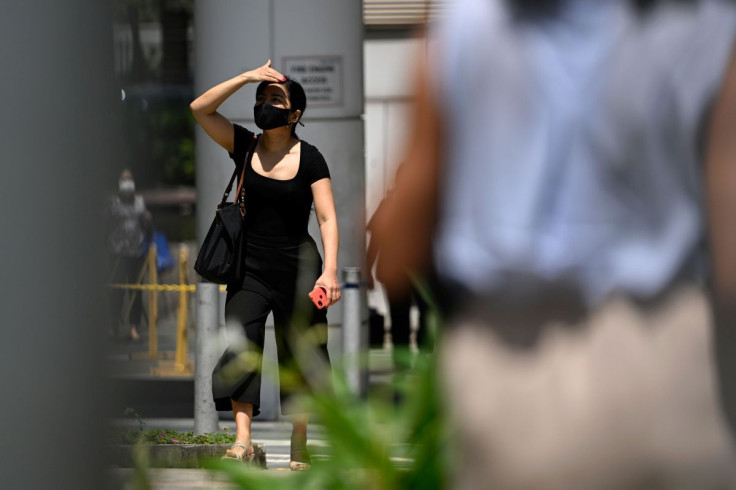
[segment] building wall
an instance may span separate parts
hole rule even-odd
[[[389,39],[366,39],[363,44],[364,60],[365,124],[366,159],[366,213],[369,218],[380,202],[393,180],[393,174],[399,161],[408,129],[407,117],[414,97],[414,91],[412,85],[413,71],[416,58],[422,45],[421,41],[415,38]]]
[[[365,39],[363,43],[365,107],[364,119],[365,133],[365,150],[366,216],[369,220],[393,182],[393,176],[401,158],[409,126],[408,116],[414,99],[413,80],[413,70],[423,42],[413,37],[391,38],[389,32],[384,39],[378,37]],[[375,290],[368,293],[368,305],[384,315],[387,324],[390,324],[384,292],[380,285]]]

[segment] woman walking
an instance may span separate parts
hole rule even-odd
[[[244,264],[238,280],[227,285],[226,319],[230,322],[237,321],[243,328],[247,345],[241,349],[231,348],[222,356],[213,373],[213,394],[217,410],[233,410],[236,426],[236,442],[224,457],[250,462],[254,456],[250,432],[252,418],[259,413],[261,377],[260,368],[264,342],[266,317],[272,312],[274,317],[279,372],[282,413],[292,417],[291,457],[290,468],[296,470],[308,468],[310,463],[306,448],[308,416],[289,403],[292,396],[327,380],[328,368],[326,311],[313,306],[307,294],[315,287],[324,287],[329,305],[339,301],[341,294],[337,278],[338,228],[329,171],[323,156],[315,147],[297,137],[295,129],[306,108],[306,97],[302,86],[273,69],[269,60],[264,66],[243,73],[210,89],[190,104],[195,119],[215,142],[227,150],[237,166],[244,165],[245,213]],[[247,83],[258,83],[254,113],[255,124],[264,132],[257,136],[246,128],[233,123],[217,112],[218,106]],[[325,254],[324,267],[315,243],[306,231],[313,202]]]

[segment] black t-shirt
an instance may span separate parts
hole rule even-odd
[[[305,141],[301,141],[300,160],[296,176],[289,180],[277,180],[256,173],[252,168],[250,158],[245,163],[246,167],[244,179],[246,216],[245,217],[245,228],[247,232],[266,237],[291,237],[307,235],[309,217],[313,201],[311,184],[324,178],[330,178],[330,173],[324,158],[316,148]],[[243,163],[254,134],[240,125],[234,124],[234,149],[230,156],[238,167]]]

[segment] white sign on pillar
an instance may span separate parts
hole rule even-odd
[[[284,57],[282,65],[284,74],[300,83],[303,87],[310,107],[340,107],[344,105],[343,88],[343,56],[298,56],[296,57]]]

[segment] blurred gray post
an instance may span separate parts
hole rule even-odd
[[[219,291],[219,310],[218,314],[219,322],[219,327],[224,328],[226,323],[225,316],[225,307],[227,299],[227,291]]]
[[[362,319],[361,282],[361,270],[357,267],[344,267],[343,272],[343,294],[342,298],[343,308],[343,327],[344,357],[346,361],[346,377],[349,385],[355,393],[361,396],[366,393],[368,381],[367,358],[367,332],[363,325]]]
[[[2,384],[0,470],[3,489],[97,490],[105,487],[107,432],[104,421],[115,395],[106,379],[104,357],[110,323],[107,296],[106,244],[103,211],[106,193],[115,183],[122,167],[119,119],[121,91],[114,74],[112,3],[93,0],[3,2],[0,18],[0,93],[4,94],[0,120],[2,151],[0,170],[0,229],[2,233],[2,272],[5,279],[0,287],[0,323],[2,330],[0,369],[4,374]]]
[[[217,361],[216,353],[212,346],[217,335],[220,319],[219,299],[220,295],[218,284],[199,282],[196,289],[196,341],[194,391],[194,435],[217,432],[218,415],[212,397],[211,389],[212,385],[211,378],[212,371]]]

